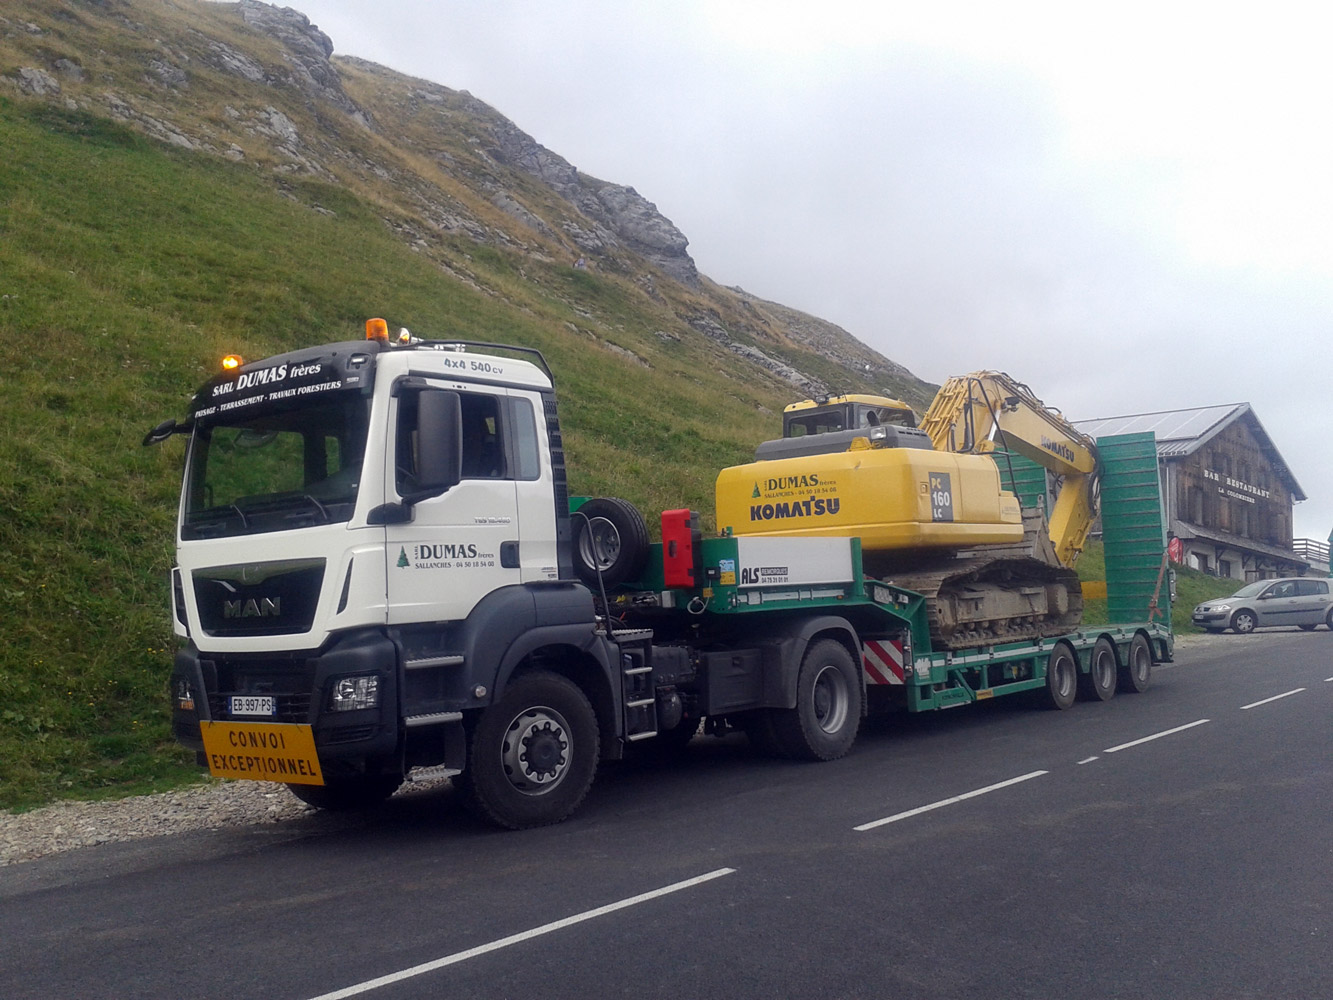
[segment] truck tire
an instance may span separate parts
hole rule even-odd
[[[373,808],[386,800],[398,789],[402,782],[401,776],[376,774],[352,777],[328,778],[324,785],[293,784],[286,785],[292,794],[303,802],[320,809],[332,811],[350,811]]]
[[[1091,652],[1089,673],[1079,675],[1079,694],[1084,700],[1107,701],[1115,694],[1118,678],[1118,666],[1115,646],[1103,636],[1097,640]]]
[[[577,577],[589,588],[599,588],[599,569],[601,576],[600,584],[612,589],[625,581],[636,579],[643,572],[649,549],[649,538],[646,524],[640,512],[634,506],[619,498],[607,497],[589,499],[572,515],[574,566]]]
[[[470,732],[467,771],[454,780],[470,807],[485,819],[508,829],[523,829],[561,822],[576,810],[592,785],[599,758],[599,732],[595,713],[586,695],[569,678],[543,670],[518,676],[497,701],[483,711]]]
[[[1054,648],[1049,657],[1046,672],[1046,685],[1041,691],[1040,701],[1044,707],[1054,710],[1066,710],[1072,706],[1076,698],[1078,683],[1078,670],[1076,657],[1072,649],[1064,642],[1060,642]]]
[[[1141,693],[1147,690],[1151,681],[1152,653],[1148,640],[1142,634],[1136,634],[1131,642],[1127,662],[1118,669],[1118,691],[1132,693]]]
[[[804,655],[797,681],[797,705],[791,709],[773,711],[771,716],[774,735],[783,753],[795,760],[828,761],[845,756],[855,740],[862,715],[862,692],[860,671],[852,656],[839,641],[824,639],[811,644]]]

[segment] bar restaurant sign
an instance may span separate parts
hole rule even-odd
[[[1204,469],[1203,474],[1204,478],[1218,483],[1217,489],[1220,494],[1252,504],[1257,503],[1257,498],[1268,499],[1273,498],[1271,492],[1230,477],[1221,475],[1213,470]]]

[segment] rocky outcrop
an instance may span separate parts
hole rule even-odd
[[[367,114],[344,93],[340,77],[330,61],[334,48],[333,41],[303,14],[290,7],[278,7],[255,0],[239,0],[238,9],[242,18],[248,25],[269,35],[282,44],[290,72],[285,82],[293,84],[313,99],[325,101],[345,112],[360,124],[369,127],[371,123]],[[241,75],[248,75],[245,63],[235,51],[228,53]]]
[[[545,183],[578,208],[593,225],[583,226],[570,222],[562,227],[571,240],[588,254],[600,254],[619,245],[643,257],[675,279],[693,288],[699,285],[698,269],[687,251],[688,238],[650,202],[631,187],[601,181],[581,173],[566,160],[546,148],[487,105],[473,98],[474,110],[488,122],[492,142],[487,152],[497,163],[521,170]]]

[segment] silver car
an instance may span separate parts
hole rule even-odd
[[[1330,593],[1329,580],[1313,578],[1285,578],[1259,581],[1247,585],[1229,597],[1208,601],[1195,607],[1191,618],[1194,624],[1210,632],[1221,632],[1228,627],[1241,634],[1252,632],[1256,627],[1294,625],[1308,631],[1323,623],[1333,630],[1333,597]]]

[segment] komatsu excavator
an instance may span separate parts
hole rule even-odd
[[[859,536],[866,573],[925,595],[929,603],[933,639],[945,648],[960,649],[1066,632],[1081,621],[1082,594],[1073,566],[1097,515],[1098,458],[1095,444],[1019,382],[1002,372],[980,371],[947,380],[920,421],[903,401],[868,395],[821,396],[787,406],[781,439],[761,443],[752,464],[723,469],[715,485],[718,528],[736,535]],[[1013,477],[1011,454],[1023,456],[1046,469],[1055,498],[1047,516],[1044,493],[1037,505],[1023,510],[1015,493],[1002,487],[1001,463]]]

